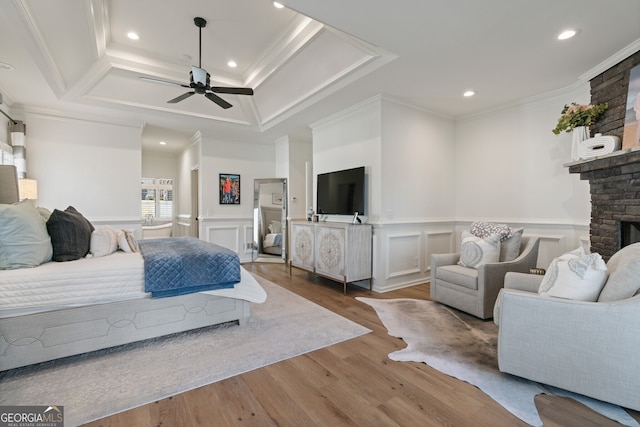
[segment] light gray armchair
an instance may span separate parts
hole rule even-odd
[[[493,308],[499,292],[503,286],[505,274],[511,271],[527,273],[536,266],[538,256],[539,238],[532,236],[522,236],[520,244],[520,251],[518,257],[512,261],[484,264],[477,269],[465,267],[458,264],[460,253],[446,254],[432,254],[431,259],[431,272],[430,293],[431,299],[473,315],[482,319],[492,318],[493,314]]]
[[[499,324],[498,347],[498,361],[500,371],[561,388],[635,410],[640,411],[640,334],[640,295],[616,301],[590,302],[540,296],[537,291],[544,276],[508,272],[505,279],[505,287],[501,292],[496,305],[494,320]],[[635,284],[640,280],[635,272]]]

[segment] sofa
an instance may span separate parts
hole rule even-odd
[[[635,410],[640,409],[640,242],[619,250],[607,263],[604,282],[594,301],[572,299],[566,293],[563,298],[551,296],[548,292],[539,292],[547,276],[517,273],[506,273],[504,285],[494,306],[494,321],[499,325],[498,346],[498,359],[500,371],[564,389]],[[561,268],[551,275],[556,282],[567,281]]]

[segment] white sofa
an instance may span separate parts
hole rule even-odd
[[[622,249],[607,264],[609,277],[597,302],[588,302],[537,295],[543,276],[519,273],[507,273],[504,286],[495,305],[494,320],[499,325],[498,348],[498,363],[501,371],[578,393],[635,410],[640,410],[640,294],[640,244],[634,244]]]

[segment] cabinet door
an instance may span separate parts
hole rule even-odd
[[[291,261],[293,265],[313,271],[314,267],[314,230],[312,225],[300,224],[292,224],[291,247]]]
[[[345,228],[340,228],[326,227],[318,226],[316,230],[316,270],[317,272],[342,281],[345,277],[344,269],[345,233]]]

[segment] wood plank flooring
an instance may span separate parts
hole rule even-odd
[[[429,426],[477,427],[482,426],[527,426],[473,386],[445,375],[422,363],[392,362],[386,354],[406,346],[403,341],[389,336],[372,308],[355,300],[355,296],[382,298],[408,298],[429,299],[428,283],[383,294],[376,293],[351,285],[346,296],[342,293],[342,285],[294,268],[291,277],[285,265],[256,263],[243,265],[249,270],[372,330],[370,334],[300,356],[87,424],[88,427],[142,426]],[[539,395],[535,401],[546,427],[620,426],[614,422],[569,399]],[[640,412],[629,411],[636,420],[640,421]]]

